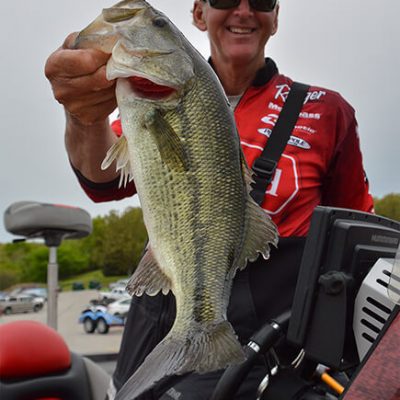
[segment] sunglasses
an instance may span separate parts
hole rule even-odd
[[[249,4],[254,10],[264,12],[269,12],[273,11],[277,3],[277,0],[249,0]],[[239,6],[241,0],[207,0],[211,7],[218,9],[227,9],[234,8]]]

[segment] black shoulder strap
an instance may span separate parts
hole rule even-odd
[[[252,185],[251,197],[260,205],[262,204],[266,190],[271,181],[280,157],[286,146],[292,131],[296,123],[306,96],[310,86],[297,82],[293,82],[287,98],[281,111],[278,119],[274,127],[268,140],[267,145],[264,149],[260,157],[256,159],[252,168],[254,172],[253,178],[255,182]]]

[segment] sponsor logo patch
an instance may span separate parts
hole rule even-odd
[[[308,142],[303,139],[300,138],[293,135],[291,135],[288,141],[288,144],[294,146],[307,150],[311,148],[311,146]],[[268,137],[270,137],[272,130],[268,128],[262,128],[257,130],[259,133]]]

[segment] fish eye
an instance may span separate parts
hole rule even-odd
[[[163,27],[166,25],[167,25],[167,20],[165,18],[161,17],[154,18],[152,22],[154,26],[162,28]]]

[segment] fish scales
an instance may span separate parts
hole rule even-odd
[[[182,374],[193,371],[201,373],[222,368],[244,361],[244,353],[226,316],[232,281],[237,270],[245,267],[247,260],[254,260],[261,253],[267,259],[269,252],[269,244],[278,242],[276,228],[267,215],[249,196],[251,177],[243,157],[233,115],[219,81],[210,66],[190,44],[168,18],[142,0],[125,0],[106,10],[91,24],[80,33],[76,41],[76,48],[93,47],[112,54],[107,65],[108,79],[117,79],[116,94],[124,134],[109,151],[103,165],[105,169],[115,162],[121,173],[121,184],[133,179],[138,193],[149,238],[149,246],[127,286],[133,295],[154,295],[161,291],[165,294],[171,289],[176,299],[176,318],[170,332],[155,348],[118,393],[117,400],[134,399],[166,376]]]
[[[222,315],[220,308],[227,307],[221,300],[226,274],[232,263],[236,249],[240,248],[242,237],[236,236],[232,241],[232,232],[243,231],[245,214],[246,200],[244,195],[236,195],[245,191],[243,178],[240,167],[240,145],[234,129],[234,122],[225,123],[233,117],[226,107],[221,107],[226,101],[219,91],[212,93],[214,86],[202,79],[201,71],[197,70],[199,83],[183,100],[179,110],[167,112],[165,118],[184,141],[187,152],[190,173],[172,174],[167,165],[163,161],[149,135],[146,136],[147,141],[140,137],[132,143],[132,156],[134,160],[139,158],[141,154],[154,154],[133,167],[135,184],[140,195],[145,222],[150,235],[153,250],[160,254],[158,259],[161,265],[172,265],[176,270],[174,293],[177,301],[177,320],[182,322],[182,333],[187,329],[183,321],[193,318],[192,309],[203,314],[207,311],[213,321],[216,315]],[[203,117],[198,118],[203,107],[209,111]],[[181,268],[186,265],[196,265],[197,268]],[[221,155],[220,160],[215,160],[215,154]],[[195,299],[194,304],[190,304],[189,299]],[[216,308],[212,313],[211,304]],[[152,175],[145,172],[152,171]]]

